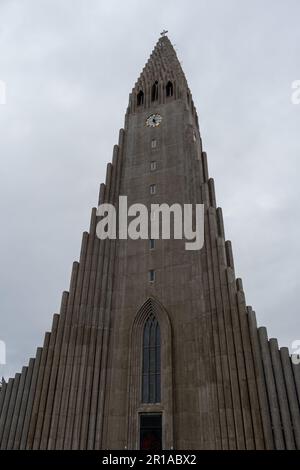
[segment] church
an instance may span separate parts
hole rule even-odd
[[[300,449],[300,367],[285,347],[279,348],[277,340],[268,338],[266,329],[257,327],[255,312],[246,303],[242,280],[235,276],[232,243],[226,239],[221,208],[217,204],[214,181],[209,175],[207,155],[203,149],[197,114],[189,87],[173,46],[164,31],[130,94],[124,126],[113,149],[112,162],[107,164],[106,182],[101,184],[97,204],[110,203],[117,207],[120,196],[127,196],[128,204],[200,204],[204,205],[204,244],[201,250],[185,250],[185,239],[98,239],[96,229],[99,218],[96,207],[92,209],[89,231],[83,233],[79,261],[73,263],[69,291],[63,292],[59,314],[54,314],[51,332],[46,332],[43,344],[23,369],[0,388],[0,449],[179,449]]]

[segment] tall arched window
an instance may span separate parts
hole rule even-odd
[[[142,90],[140,90],[137,95],[137,106],[141,106],[144,102],[144,94]]]
[[[151,101],[155,101],[158,100],[158,81],[155,81],[155,82],[152,87],[151,96]]]
[[[143,335],[143,356],[142,379],[142,403],[160,403],[161,399],[161,350],[160,329],[159,324],[155,316],[151,314],[145,323]]]
[[[166,86],[166,96],[169,97],[173,96],[173,85],[171,81],[169,81]]]

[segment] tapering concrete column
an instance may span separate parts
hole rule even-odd
[[[286,390],[288,399],[288,403],[293,427],[293,431],[297,449],[300,449],[300,404],[298,400],[296,388],[291,365],[291,360],[288,348],[280,348],[280,354],[283,372],[285,380]]]
[[[278,400],[280,408],[281,419],[284,431],[286,449],[291,450],[295,449],[295,444],[292,429],[291,419],[288,404],[288,398],[286,393],[285,382],[281,364],[279,352],[278,343],[276,339],[272,338],[269,341],[270,350],[274,374],[277,393]]]
[[[32,375],[26,408],[23,427],[20,442],[20,450],[26,449],[27,443],[27,439],[29,428],[31,417],[32,410],[35,396],[37,382],[40,368],[40,364],[42,355],[43,348],[37,348]]]
[[[270,450],[274,449],[274,441],[273,437],[270,410],[269,406],[263,365],[260,345],[259,343],[258,332],[255,313],[252,309],[248,307],[247,309],[249,329],[251,345],[253,355],[255,372],[255,377],[257,385],[259,402],[264,436],[265,445],[266,449]],[[242,287],[239,282],[240,290],[242,290]]]
[[[14,379],[11,377],[8,381],[5,393],[5,395],[0,418],[0,443],[2,442],[2,438],[5,430],[5,425],[7,417],[10,401],[13,387],[14,383]]]
[[[25,417],[28,400],[30,389],[35,360],[33,357],[29,361],[24,388],[21,404],[18,420],[17,424],[15,437],[12,449],[19,449]]]
[[[14,444],[14,442],[17,426],[19,416],[22,403],[25,384],[27,373],[27,367],[23,367],[22,370],[17,394],[16,399],[11,425],[10,432],[8,437],[7,448],[8,450],[13,448]]]
[[[33,448],[33,444],[34,440],[36,425],[41,394],[43,381],[45,372],[45,368],[47,360],[48,350],[51,336],[51,332],[46,332],[40,362],[39,372],[37,378],[34,397],[31,415],[30,419],[30,423],[28,432],[26,448],[28,450]]]
[[[12,389],[11,394],[7,411],[7,414],[3,432],[1,439],[1,450],[3,450],[7,449],[7,445],[10,431],[12,422],[13,415],[16,403],[17,395],[20,381],[21,373],[16,373],[12,387]]]
[[[0,416],[1,418],[2,407],[4,402],[7,385],[7,382],[4,382],[2,385],[0,393]]]
[[[258,330],[261,352],[268,395],[268,398],[271,415],[275,444],[276,449],[280,450],[285,449],[285,444],[283,435],[282,430],[282,426],[280,414],[280,411],[274,376],[267,335],[266,328],[260,327]]]
[[[43,424],[45,416],[45,411],[49,386],[51,372],[53,360],[54,351],[56,346],[56,340],[59,321],[60,318],[58,314],[54,314],[53,319],[51,333],[45,365],[45,369],[43,379],[41,390],[40,399],[37,415],[33,445],[33,449],[36,450],[40,448],[40,443],[42,438],[42,434]]]

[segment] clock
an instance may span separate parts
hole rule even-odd
[[[162,116],[159,114],[153,114],[149,116],[146,121],[146,125],[149,127],[157,127],[161,124],[162,120]]]

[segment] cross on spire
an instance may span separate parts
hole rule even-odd
[[[168,32],[169,31],[164,29],[160,34],[162,37],[166,36],[166,35]]]

